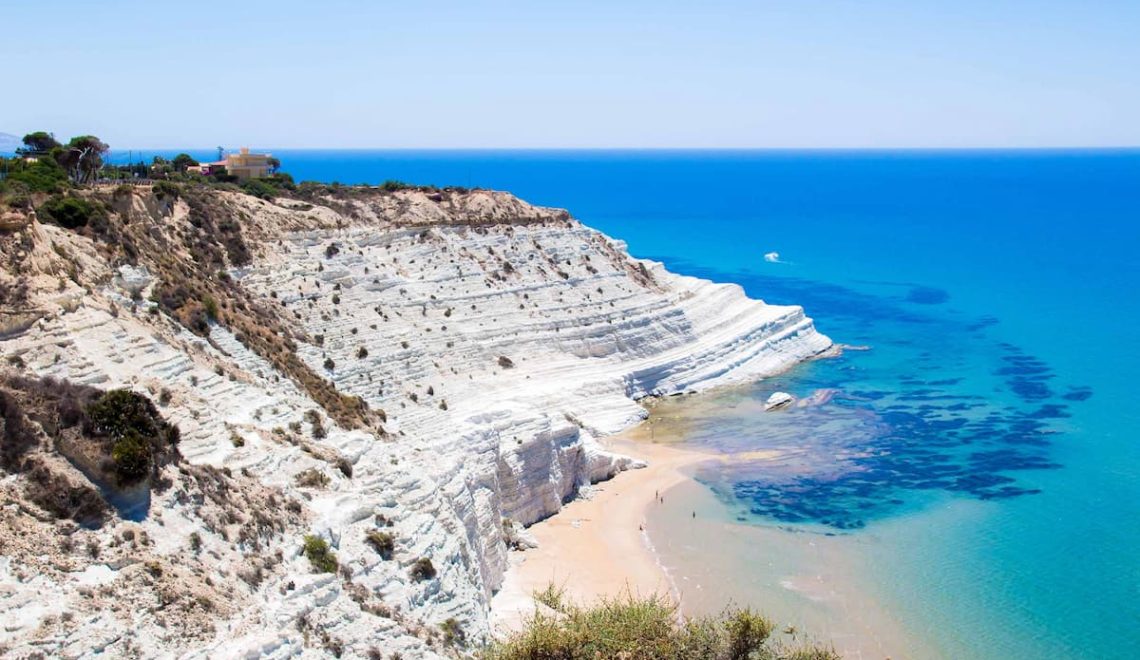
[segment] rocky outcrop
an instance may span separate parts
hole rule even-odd
[[[764,410],[767,412],[782,410],[791,406],[797,402],[794,396],[785,392],[773,392],[766,400],[764,404]]]
[[[262,304],[286,341],[257,343],[226,325],[227,313],[194,333],[144,294],[178,271],[150,263],[144,248],[129,269],[111,268],[94,243],[59,228],[34,224],[24,230],[25,251],[36,258],[28,300],[52,312],[0,340],[0,352],[19,356],[19,365],[4,368],[96,386],[135,388],[164,400],[163,414],[181,429],[184,462],[238,472],[303,504],[308,533],[326,539],[343,569],[340,574],[313,574],[300,554],[300,535],[282,545],[284,571],[212,618],[215,634],[208,640],[188,640],[180,652],[288,655],[299,649],[344,648],[362,656],[374,644],[419,658],[440,651],[439,624],[453,618],[474,643],[487,637],[489,600],[506,571],[509,544],[525,544],[516,528],[555,513],[583,486],[638,464],[604,449],[604,438],[646,416],[635,400],[769,376],[820,353],[830,345],[798,307],[772,306],[746,297],[740,288],[673,274],[654,262],[632,259],[623,244],[578,223],[562,210],[535,207],[504,193],[404,192],[390,194],[352,189],[342,195],[270,202],[235,193],[211,192],[210,208],[239,217],[246,262],[228,267],[225,286],[246,296],[226,305]],[[383,420],[383,428],[342,426],[312,397],[313,388],[279,369],[281,347],[290,346],[305,367]],[[194,219],[181,200],[155,216],[145,199],[117,200],[118,213],[133,213],[132,229],[150,221],[161,232],[188,232]],[[60,252],[100,273],[59,284]],[[0,641],[14,649],[30,643],[38,619],[31,617]],[[392,558],[382,557],[366,537],[378,529],[394,539]],[[411,567],[419,558],[431,559],[435,577],[412,576]],[[5,582],[9,594],[31,594],[35,586],[15,579]],[[219,580],[236,580],[237,569],[223,556]],[[224,543],[213,530],[200,530],[210,543]],[[147,531],[153,539],[164,537],[159,524]],[[157,541],[156,553],[178,551]],[[108,589],[135,587],[109,580]]]
[[[114,281],[115,285],[129,297],[134,298],[140,298],[154,280],[145,266],[135,268],[127,264],[123,264],[119,269]]]

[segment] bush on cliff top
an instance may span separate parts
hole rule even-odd
[[[389,192],[412,189],[416,189],[418,186],[401,181],[389,179],[383,182],[379,187],[383,190]]]
[[[271,200],[279,195],[279,189],[275,186],[265,181],[258,179],[250,179],[241,185],[242,190],[248,194],[263,200]]]
[[[173,201],[178,199],[182,193],[182,187],[176,183],[169,181],[159,181],[152,185],[152,192],[157,199],[162,200],[168,200]]]
[[[0,191],[11,184],[18,183],[24,185],[32,192],[58,193],[71,186],[66,172],[53,158],[41,158],[34,162],[26,161],[20,158],[4,159],[8,172],[7,178],[0,182]]]
[[[773,639],[774,623],[748,609],[729,611],[718,617],[692,618],[679,622],[676,609],[666,598],[658,596],[636,597],[628,593],[613,599],[605,599],[590,607],[581,607],[559,599],[556,614],[536,612],[521,629],[505,640],[494,643],[483,652],[484,660],[529,660],[535,658],[570,660],[591,660],[595,658],[625,658],[629,660],[838,660],[839,656],[832,649],[818,646],[789,645]]]
[[[54,196],[39,208],[45,218],[69,229],[76,229],[87,226],[95,221],[101,221],[105,219],[105,213],[99,205],[89,200],[76,197]]]

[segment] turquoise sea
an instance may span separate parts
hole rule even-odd
[[[701,485],[715,496],[725,521],[805,538],[840,539],[866,549],[843,559],[907,638],[917,640],[906,657],[1005,658],[1122,658],[1140,655],[1140,409],[1132,383],[1140,362],[1140,151],[426,151],[282,151],[276,152],[294,178],[372,184],[386,179],[509,190],[534,203],[568,208],[580,220],[628,242],[633,255],[658,259],[676,271],[741,284],[755,298],[803,305],[820,330],[842,344],[865,347],[747,388],[712,394],[680,423],[686,443],[743,457],[697,473]],[[778,388],[823,403],[778,414],[763,414],[757,404]],[[776,463],[746,460],[744,452],[767,448],[797,450]],[[746,573],[755,564],[745,555],[727,569]],[[795,621],[795,612],[771,612]]]

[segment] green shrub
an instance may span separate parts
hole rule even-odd
[[[94,437],[105,437],[111,439],[110,450],[111,466],[120,485],[132,485],[148,475],[156,465],[157,453],[169,453],[179,439],[178,429],[161,418],[152,402],[146,396],[124,389],[117,389],[105,393],[85,408],[85,432]]]
[[[33,163],[28,163],[20,159],[11,159],[7,162],[12,168],[5,180],[10,183],[18,182],[26,185],[31,192],[58,193],[69,187],[70,183],[66,172],[53,158],[41,158]]]
[[[535,595],[558,612],[553,616],[538,611],[525,622],[524,627],[504,640],[495,642],[485,650],[482,657],[488,660],[529,660],[535,658],[578,660],[606,658],[704,660],[838,660],[839,656],[829,648],[814,646],[792,646],[771,641],[773,626],[770,621],[747,610],[730,611],[719,617],[701,617],[680,621],[675,606],[662,596],[636,597],[628,593],[612,599],[604,599],[589,607],[582,607],[565,601],[561,590],[551,586]]]
[[[219,317],[219,308],[217,302],[212,296],[206,295],[202,301],[202,306],[208,319],[216,322]]]
[[[130,483],[139,481],[150,472],[152,456],[150,444],[134,430],[128,430],[113,444],[112,455],[116,473],[123,483]]]
[[[562,611],[564,606],[565,594],[565,588],[557,586],[551,581],[544,590],[533,592],[533,600],[544,605],[555,611]],[[504,527],[508,523],[504,520]]]
[[[376,530],[372,530],[367,533],[365,540],[383,559],[390,560],[394,552],[394,539],[391,533]]]
[[[223,166],[214,170],[210,176],[210,179],[217,184],[230,184],[238,182],[239,178],[235,175],[229,174]],[[218,186],[224,189],[228,189],[224,186]],[[240,190],[235,185],[235,189]]]
[[[31,191],[30,187],[21,182],[12,182],[4,179],[0,179],[0,206],[5,206],[16,209],[29,210],[32,208]]]
[[[66,228],[73,229],[85,227],[93,221],[104,219],[104,214],[102,208],[92,201],[75,197],[66,197],[56,196],[45,202],[39,209],[49,220]]]
[[[385,180],[380,186],[381,189],[385,191],[392,192],[409,189],[415,189],[417,186],[396,180]]]
[[[241,184],[241,188],[246,193],[264,200],[271,200],[276,197],[280,196],[280,190],[268,180],[262,179],[251,179]]]
[[[304,553],[315,571],[325,573],[335,573],[338,568],[338,562],[335,554],[324,539],[315,535],[306,535],[304,538]]]
[[[466,641],[465,634],[457,619],[451,617],[440,624],[440,628],[444,636],[444,642],[446,646],[464,645]]]
[[[430,559],[425,557],[421,557],[415,561],[411,569],[410,574],[413,579],[417,581],[429,580],[435,577],[437,573]]]
[[[295,191],[297,187],[291,174],[282,172],[278,172],[263,179],[266,181],[280,189]]]
[[[160,200],[166,199],[177,200],[181,194],[182,190],[178,184],[167,181],[159,181],[152,186],[152,191],[156,198]]]
[[[115,389],[107,392],[87,407],[86,411],[91,430],[100,435],[121,436],[130,431],[146,436],[157,436],[162,434],[164,424],[150,400],[145,396],[126,389]]]
[[[752,652],[760,648],[770,636],[774,628],[772,621],[752,612],[749,608],[733,612],[724,624],[728,634],[729,654],[731,658],[744,660],[748,658]]]

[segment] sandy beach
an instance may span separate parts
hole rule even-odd
[[[555,515],[528,528],[540,547],[512,554],[504,585],[492,600],[492,625],[499,635],[517,628],[535,609],[533,594],[552,583],[564,589],[567,598],[583,604],[629,591],[635,594],[667,594],[689,615],[717,614],[727,605],[755,607],[776,619],[782,628],[792,626],[818,641],[831,642],[844,657],[860,659],[918,656],[932,657],[926,646],[904,634],[895,615],[854,579],[861,571],[850,559],[861,552],[860,546],[877,543],[876,538],[792,533],[779,529],[736,523],[724,517],[723,503],[689,476],[699,464],[712,461],[769,460],[781,455],[779,451],[756,451],[733,454],[712,454],[679,447],[668,441],[682,433],[684,415],[655,416],[653,420],[604,441],[606,448],[647,461],[648,467],[625,472],[594,486]],[[702,400],[685,402],[690,409],[701,406]]]
[[[569,503],[557,514],[530,527],[529,531],[539,544],[539,548],[514,553],[503,587],[493,599],[493,625],[498,629],[512,629],[534,609],[532,594],[551,583],[564,588],[567,597],[579,602],[590,602],[602,596],[612,596],[628,590],[635,594],[674,594],[668,575],[659,562],[644,532],[647,510],[671,488],[688,480],[683,470],[706,460],[717,460],[717,456],[644,441],[650,432],[643,425],[604,442],[608,449],[645,460],[649,467],[623,472],[612,479],[592,486],[588,494]]]

